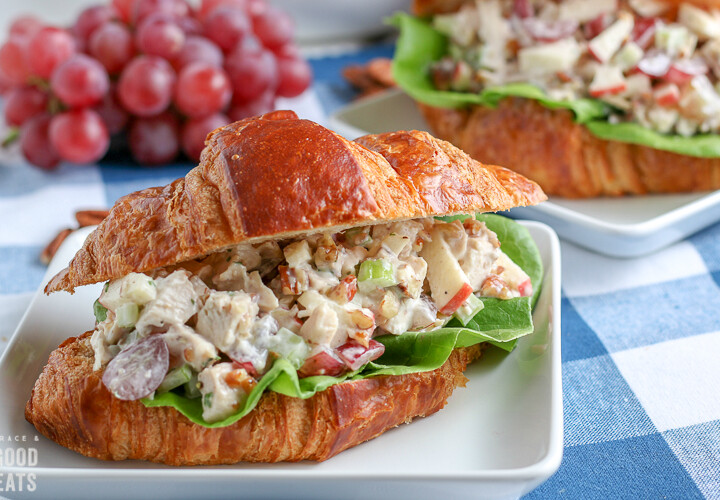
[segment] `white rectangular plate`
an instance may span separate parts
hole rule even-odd
[[[79,334],[93,327],[92,303],[99,294],[101,285],[82,287],[73,295],[59,292],[48,297],[39,290],[0,361],[0,387],[3,393],[0,408],[0,455],[6,458],[0,469],[6,480],[13,473],[17,490],[20,474],[25,474],[24,491],[2,492],[11,498],[77,498],[90,491],[103,498],[203,498],[293,498],[332,499],[407,498],[419,499],[456,498],[515,498],[533,489],[557,470],[561,460],[563,446],[560,341],[560,254],[557,236],[548,226],[535,222],[523,222],[537,243],[545,266],[544,284],[534,315],[536,332],[521,339],[513,353],[507,354],[493,347],[465,372],[470,379],[466,388],[457,388],[443,411],[397,428],[322,463],[239,464],[234,466],[173,468],[139,461],[107,462],[87,458],[63,448],[39,434],[24,418],[24,406],[51,350],[67,338]],[[90,231],[86,229],[71,234],[53,260],[45,281],[65,266]],[[37,451],[37,462],[31,467],[18,467],[10,463],[11,458],[21,459],[30,447]],[[27,474],[34,474],[34,491],[28,491]]]
[[[553,227],[562,238],[597,252],[616,257],[634,257],[651,253],[688,236],[720,220],[720,191],[712,192],[575,200],[553,197],[548,201],[536,206],[516,208],[509,212],[510,216],[541,221]],[[332,115],[329,122],[331,128],[350,139],[371,133],[380,133],[398,130],[430,130],[411,97],[396,89],[382,94],[355,102]]]

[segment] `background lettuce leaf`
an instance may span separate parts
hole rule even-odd
[[[662,134],[635,123],[610,124],[606,119],[611,109],[600,100],[586,98],[569,101],[554,100],[538,87],[527,83],[514,83],[486,88],[480,93],[445,91],[438,90],[434,87],[429,74],[430,65],[445,55],[448,49],[447,37],[436,30],[426,21],[400,12],[388,20],[400,29],[393,62],[393,74],[398,85],[414,99],[429,105],[444,108],[454,108],[477,105],[495,108],[504,97],[518,97],[536,100],[545,107],[552,109],[568,109],[572,111],[576,122],[585,125],[593,135],[602,139],[635,144],[689,156],[711,158],[720,157],[720,134],[699,135],[688,137]]]
[[[433,370],[442,366],[456,347],[465,347],[484,342],[489,342],[509,351],[513,349],[518,337],[533,332],[532,315],[532,305],[539,292],[543,275],[542,262],[538,251],[526,228],[510,219],[492,214],[478,214],[477,218],[483,221],[497,234],[503,249],[532,279],[535,292],[533,298],[523,297],[506,300],[484,298],[485,306],[465,327],[454,319],[444,327],[430,332],[407,332],[399,336],[387,335],[375,338],[385,345],[385,353],[378,359],[355,372],[350,372],[339,377],[321,376],[299,378],[294,366],[286,359],[278,359],[258,383],[235,413],[221,421],[210,424],[202,419],[201,399],[188,399],[183,395],[170,392],[158,395],[153,399],[142,399],[143,404],[149,407],[171,406],[195,423],[208,427],[222,427],[233,424],[250,412],[257,404],[265,390],[271,390],[292,397],[307,398],[334,385],[349,379],[360,379],[383,375],[398,375]]]

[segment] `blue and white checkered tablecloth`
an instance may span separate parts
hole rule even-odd
[[[684,241],[646,257],[629,260],[606,258],[563,241],[562,359],[565,429],[564,459],[558,472],[526,498],[610,499],[615,498],[720,499],[720,225],[716,225]],[[74,226],[73,213],[78,209],[110,206],[119,196],[144,187],[163,184],[184,174],[191,165],[144,169],[110,160],[98,166],[64,166],[50,174],[26,166],[20,157],[5,153],[0,164],[0,353],[6,345],[46,270],[38,261],[39,252],[60,228]],[[312,60],[317,80],[309,93],[287,105],[299,109],[302,116],[320,121],[352,97],[352,91],[340,76],[340,70],[350,62],[362,62],[381,55],[391,56],[391,46],[379,46],[340,56]]]

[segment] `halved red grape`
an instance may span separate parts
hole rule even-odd
[[[12,37],[0,47],[0,70],[7,81],[14,85],[25,85],[29,76],[30,70],[25,58],[25,40],[20,37]]]
[[[88,52],[100,62],[110,74],[118,74],[132,58],[135,52],[131,31],[123,24],[114,22],[110,22],[105,24],[94,31],[88,43]]]
[[[145,18],[151,14],[157,13],[161,13],[169,15],[175,18],[181,18],[190,15],[190,6],[183,0],[137,0],[134,6],[132,20],[135,25],[139,25]]]
[[[183,150],[188,157],[194,161],[198,161],[201,153],[205,146],[205,140],[209,132],[227,124],[231,121],[226,115],[218,113],[202,118],[189,120],[183,125],[181,140]]]
[[[185,115],[192,118],[198,118],[215,113],[223,109],[230,101],[232,91],[229,79],[223,69],[203,62],[195,62],[182,69],[178,77],[174,99],[177,108]]]
[[[44,169],[52,169],[58,165],[61,159],[50,142],[49,133],[49,128],[51,117],[49,114],[46,113],[36,116],[27,121],[22,127],[20,137],[20,148],[25,158],[32,164]]]
[[[51,81],[51,89],[68,107],[83,107],[92,106],[100,102],[108,91],[110,83],[107,72],[100,62],[84,54],[76,54],[60,65],[53,73]]]
[[[198,18],[202,21],[216,9],[223,6],[236,7],[244,10],[247,12],[247,0],[201,0],[201,2],[197,14]]]
[[[138,118],[132,123],[128,132],[128,143],[133,156],[140,164],[153,165],[167,163],[175,159],[179,151],[179,126],[177,118],[172,113],[164,113],[160,115],[148,118]]]
[[[144,117],[156,115],[164,111],[169,105],[171,101],[176,78],[173,69],[166,60],[155,56],[138,56],[129,63],[121,74],[118,85],[118,96],[121,103],[127,110],[136,115]]]
[[[117,398],[121,400],[137,400],[150,395],[154,392],[163,380],[168,371],[170,355],[167,345],[160,335],[151,335],[142,339],[122,351],[109,362],[103,374],[102,381],[108,390]]]
[[[109,146],[109,136],[106,127],[98,113],[86,108],[64,112],[53,117],[49,127],[49,133],[50,141],[60,157],[68,161],[81,164],[96,162],[104,156]]]
[[[11,90],[5,99],[4,111],[6,124],[13,126],[21,126],[28,120],[37,115],[46,113],[49,99],[47,94],[35,87],[19,87]]]
[[[281,58],[277,59],[279,77],[279,81],[276,93],[282,97],[294,97],[301,94],[309,87],[312,80],[312,71],[309,64],[304,60],[300,58]]]
[[[177,19],[177,23],[184,32],[186,36],[191,36],[202,35],[203,31],[203,27],[201,23],[196,19],[192,17],[184,17]]]
[[[217,45],[205,37],[199,36],[191,36],[187,38],[185,43],[180,51],[173,61],[173,67],[178,71],[189,64],[195,62],[201,61],[218,67],[222,67],[223,61],[223,53]]]
[[[44,27],[35,34],[29,41],[27,48],[27,61],[32,74],[36,75],[42,78],[49,79],[55,69],[61,64],[71,57],[77,50],[75,41],[72,35],[65,30],[54,27]]]
[[[135,36],[136,44],[139,51],[149,55],[154,55],[167,59],[171,59],[179,53],[185,41],[185,33],[175,21],[168,14],[156,13],[147,16],[138,26]]]
[[[215,42],[219,47],[225,51],[229,51],[233,49],[238,42],[247,34],[252,32],[252,27],[249,17],[243,9],[235,7],[222,6],[217,8],[205,18],[204,25],[205,36]]]
[[[115,9],[118,13],[121,20],[126,23],[131,23],[135,7],[136,0],[111,0],[111,4]]]
[[[233,51],[226,60],[226,70],[231,81],[234,92],[233,102],[237,103],[250,101],[257,98],[269,89],[274,91],[278,83],[278,68],[272,53],[266,49],[252,52],[238,51]]]

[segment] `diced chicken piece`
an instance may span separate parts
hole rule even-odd
[[[469,283],[473,291],[479,290],[483,282],[490,273],[502,252],[496,244],[496,239],[490,237],[491,232],[488,230],[469,239],[466,253],[460,258],[459,263],[466,275]]]
[[[299,330],[299,335],[310,342],[321,345],[327,345],[335,347],[345,342],[346,335],[339,334],[339,324],[338,317],[334,309],[328,303],[322,303],[313,308],[308,318]]]
[[[156,331],[164,331],[172,325],[183,325],[199,310],[199,297],[197,291],[202,282],[198,279],[190,281],[190,273],[184,270],[178,270],[166,277],[156,279],[157,294],[156,298],[145,305],[135,326],[140,335],[144,336]]]
[[[114,311],[120,306],[126,303],[135,303],[139,305],[143,305],[155,299],[157,295],[156,282],[150,277],[141,273],[130,273],[122,278],[111,281],[101,295],[99,301],[103,306],[110,310]]]
[[[98,370],[107,364],[114,356],[114,354],[110,348],[110,344],[107,342],[104,329],[101,323],[91,336],[91,345],[95,353],[93,369]]]
[[[571,70],[580,57],[582,51],[577,41],[573,38],[566,38],[551,43],[523,48],[518,51],[518,61],[520,70],[525,73],[531,75],[539,75],[554,74],[558,72],[567,71]]]
[[[678,14],[678,21],[692,31],[702,40],[720,38],[720,16],[711,14],[711,13],[687,3],[683,3],[679,5]]]
[[[506,65],[506,60],[505,49],[510,33],[510,28],[507,20],[503,17],[501,4],[499,0],[488,0],[476,3],[478,20],[478,35],[485,43],[483,55],[483,66],[496,73],[504,73]]]
[[[218,290],[227,291],[243,291],[257,296],[259,306],[261,311],[268,312],[278,307],[278,300],[274,293],[264,284],[258,271],[254,271],[248,274],[247,269],[244,265],[237,263],[233,263],[222,273],[216,276],[212,280]]]
[[[250,337],[252,326],[259,312],[259,308],[250,295],[244,292],[211,292],[204,304],[203,308],[199,311],[196,328],[197,332],[209,340],[219,349],[224,352],[229,351],[239,338],[246,339]]]
[[[280,264],[284,258],[282,250],[276,241],[268,241],[261,244],[256,248],[260,255],[261,259],[261,264],[257,269],[261,276],[264,276],[276,268],[278,264]]]
[[[249,375],[241,368],[237,368],[231,363],[219,363],[200,372],[198,378],[200,385],[200,391],[202,395],[203,419],[209,423],[216,422],[228,417],[236,410],[247,395],[244,384],[234,383],[240,379],[251,381]],[[228,381],[233,382],[233,388],[229,385]]]
[[[400,301],[398,312],[395,316],[379,324],[383,329],[392,334],[399,335],[407,331],[413,331],[422,330],[434,325],[439,326],[437,315],[437,308],[429,301],[423,297],[416,299],[405,298]]]
[[[580,23],[584,23],[592,20],[605,13],[610,13],[616,11],[617,7],[617,0],[565,0],[560,4],[558,15],[560,19],[571,19]]]
[[[302,240],[300,241],[294,242],[286,246],[283,250],[284,255],[289,267],[292,268],[299,268],[308,266],[312,259],[313,258],[311,250],[307,240]]]
[[[202,370],[213,360],[218,359],[218,352],[215,346],[196,332],[191,327],[184,326],[171,326],[169,330],[162,336],[172,356],[189,364],[198,372]]]
[[[296,334],[298,333],[302,323],[297,319],[298,309],[295,305],[288,309],[280,307],[274,310],[270,313],[273,317],[278,322],[279,328],[285,328]]]

